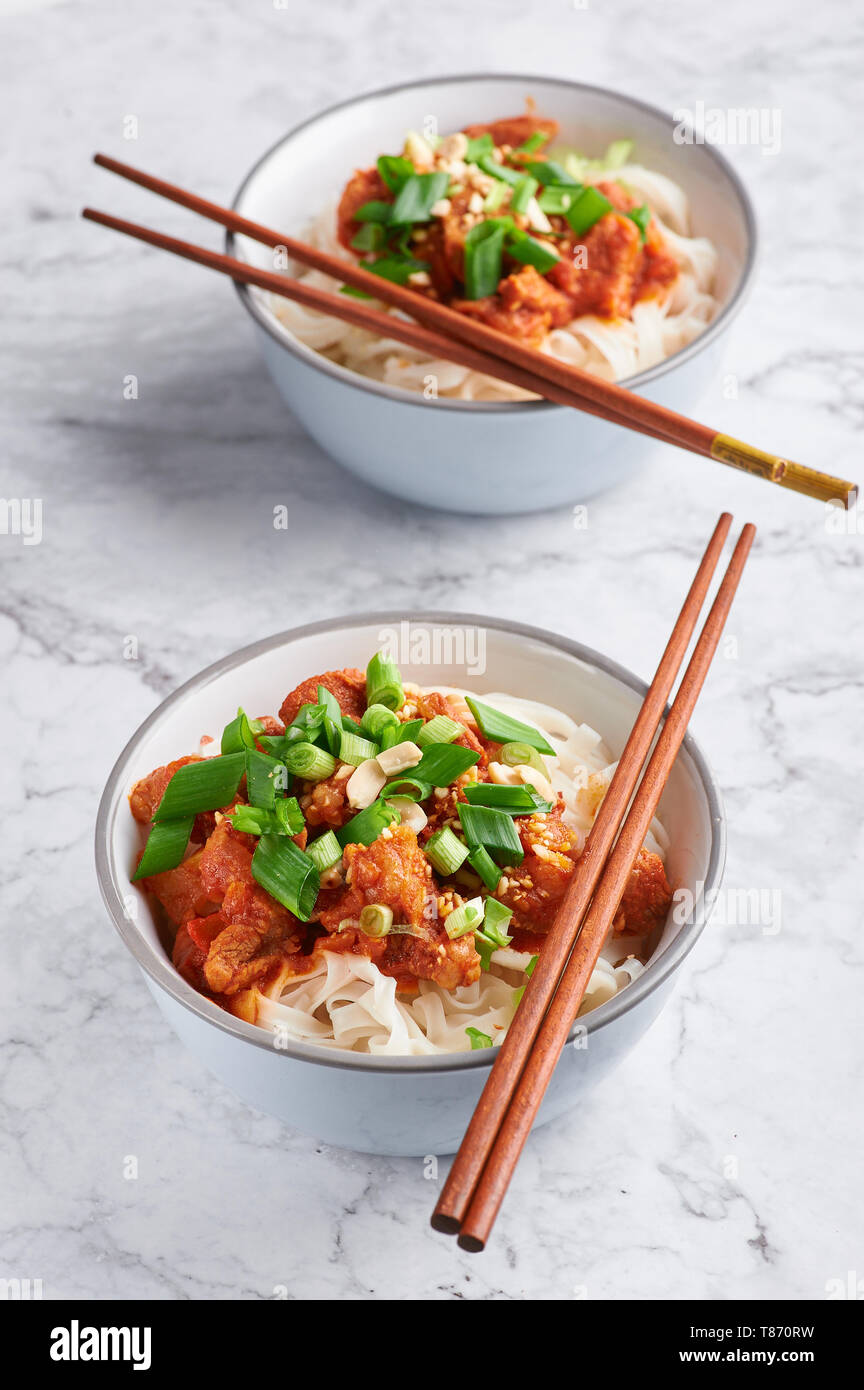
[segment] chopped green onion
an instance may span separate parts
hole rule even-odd
[[[509,186],[502,181],[496,180],[492,188],[483,201],[483,210],[486,212],[497,212],[504,202],[508,195],[509,190]]]
[[[416,719],[398,723],[396,727],[385,730],[381,744],[382,751],[403,742],[410,741],[417,742],[417,737],[424,724],[423,719]]]
[[[400,819],[398,812],[387,805],[380,797],[368,807],[361,811],[336,832],[336,838],[342,849],[349,844],[371,845],[387,827]]]
[[[467,150],[465,156],[466,163],[476,163],[481,156],[490,155],[495,148],[492,134],[488,131],[477,137],[468,138]]]
[[[476,161],[479,168],[488,175],[496,179],[504,181],[514,187],[520,183],[523,177],[522,172],[497,162],[491,154],[483,154]]]
[[[276,798],[277,781],[281,781],[281,789],[284,790],[286,774],[285,764],[257,750],[246,750],[246,761],[247,794],[250,805],[257,807],[272,809]]]
[[[320,885],[320,875],[314,861],[289,838],[284,835],[264,834],[260,839],[253,854],[251,868],[253,877],[268,893],[302,921],[308,921],[314,908]]]
[[[306,781],[319,782],[331,776],[336,769],[336,760],[330,753],[314,744],[306,742],[290,744],[284,755],[284,761],[288,771]]]
[[[318,698],[318,704],[324,711],[322,726],[330,754],[338,754],[342,722],[342,711],[337,699],[325,686],[319,684],[317,688]]]
[[[348,716],[343,715],[341,719],[341,728],[347,731],[355,734],[361,737],[365,737],[366,731],[361,724],[356,722]]]
[[[236,752],[186,764],[176,771],[168,784],[153,818],[156,822],[182,818],[205,811],[221,809],[233,800],[246,767],[246,752]]]
[[[582,186],[559,164],[551,159],[542,161],[528,162],[527,167],[528,171],[544,186],[552,185],[576,188]]]
[[[628,162],[634,143],[631,139],[620,139],[611,143],[607,148],[600,162],[603,168],[609,170],[619,169]]]
[[[462,828],[471,847],[483,846],[497,862],[507,864],[519,864],[525,856],[523,848],[511,816],[493,808],[460,802],[457,808]]]
[[[430,263],[405,256],[389,255],[374,261],[364,261],[360,263],[363,268],[376,275],[393,283],[407,285],[411,275],[418,272],[428,272]]]
[[[500,756],[501,763],[513,767],[527,765],[548,779],[548,769],[537,750],[529,744],[519,741],[511,741],[502,746]]]
[[[370,904],[363,907],[359,915],[359,924],[361,932],[374,939],[381,939],[390,932],[393,922],[393,912],[389,906],[382,904]]]
[[[532,785],[500,785],[492,783],[478,783],[465,786],[465,794],[469,804],[493,807],[513,816],[521,816],[548,813],[552,808],[552,803],[541,797]]]
[[[376,653],[368,664],[366,674],[366,687],[367,705],[380,704],[391,710],[398,710],[405,702],[405,695],[399,670],[396,664],[382,653]]]
[[[502,870],[494,861],[484,847],[478,845],[469,854],[468,861],[478,875],[489,892],[494,892],[502,876]]]
[[[352,248],[365,253],[381,250],[385,240],[385,233],[382,225],[376,222],[365,222],[351,240],[350,244]]]
[[[476,1028],[469,1026],[464,1030],[470,1041],[471,1050],[479,1050],[493,1047],[493,1042],[491,1037]]]
[[[520,153],[533,153],[551,138],[549,133],[538,129],[521,144],[517,148]]]
[[[446,787],[479,761],[480,754],[474,750],[460,745],[433,743],[424,748],[421,760],[412,770],[413,776],[429,783],[431,787]]]
[[[542,734],[535,728],[511,717],[472,697],[466,697],[466,701],[478,725],[485,737],[491,741],[504,744],[516,740],[524,742],[542,753],[554,754],[554,750]]]
[[[391,220],[393,224],[408,224],[428,221],[431,216],[431,209],[435,203],[445,196],[450,180],[448,173],[441,171],[412,175],[401,186],[393,206]]]
[[[300,707],[285,736],[288,742],[305,741],[320,744],[327,742],[326,721],[328,717],[327,708],[319,702],[315,703],[308,702]]]
[[[534,955],[529,962],[525,969],[525,974],[528,979],[532,977],[540,956]],[[525,992],[526,986],[523,985],[516,990],[514,994],[514,1003],[518,1006]]]
[[[325,834],[318,837],[307,844],[306,852],[313,861],[321,874],[333,867],[342,858],[342,849],[333,830],[328,830]]]
[[[378,171],[383,181],[391,191],[398,193],[405,181],[414,175],[414,166],[410,159],[402,156],[381,155],[377,161]]]
[[[465,291],[467,299],[474,300],[486,297],[495,293],[502,275],[502,263],[505,237],[507,226],[503,219],[487,219],[470,228],[465,240]]]
[[[513,915],[513,911],[495,898],[487,898],[485,906],[485,913],[483,929],[485,935],[500,948],[508,946],[512,940],[505,930]]]
[[[578,236],[584,234],[602,217],[614,209],[612,203],[594,187],[586,186],[572,204],[565,214],[572,231]]]
[[[468,848],[453,832],[449,827],[444,826],[433,834],[425,844],[424,851],[436,870],[443,875],[453,874],[468,856]]]
[[[141,860],[133,877],[136,881],[177,867],[183,860],[194,823],[194,816],[190,815],[156,823],[151,828]]]
[[[237,717],[228,724],[223,731],[221,741],[221,754],[230,754],[240,752],[247,748],[252,749],[256,748],[255,740],[249,720],[242,708],[238,708]]]
[[[378,744],[382,744],[382,738],[386,730],[401,730],[401,725],[394,711],[381,704],[371,704],[363,715],[361,723],[361,730]],[[402,737],[396,741],[402,741]]]
[[[360,207],[353,215],[353,220],[363,223],[372,223],[384,226],[390,222],[393,204],[378,200],[371,200]]]
[[[634,222],[639,229],[640,233],[640,240],[643,244],[646,239],[647,231],[651,216],[651,212],[646,203],[627,213],[628,218]]]
[[[483,898],[478,897],[462,904],[452,912],[444,921],[444,927],[449,939],[455,940],[480,927],[483,921],[484,913]]]
[[[510,205],[510,212],[524,214],[532,197],[534,197],[539,186],[538,181],[529,175],[523,175],[515,185]]]
[[[296,798],[282,798],[277,799],[272,809],[249,805],[239,805],[226,817],[237,831],[243,833],[257,835],[269,834],[294,836],[301,832],[305,824],[303,815]]]
[[[560,259],[559,254],[520,228],[514,229],[506,238],[506,251],[515,259],[521,263],[534,266],[542,275],[548,272]]]
[[[375,757],[379,750],[378,745],[366,739],[342,729],[339,756],[342,762],[358,767],[367,760]]]
[[[480,957],[481,961],[481,971],[488,972],[491,966],[491,957],[498,948],[495,942],[489,938],[481,931],[477,931],[474,935],[474,948]]]
[[[464,732],[464,727],[458,722],[444,715],[436,715],[417,733],[416,744],[421,748],[429,744],[447,744],[452,742]]]
[[[538,205],[543,212],[554,215],[565,215],[583,185],[562,187],[557,185],[548,185],[538,197]]]

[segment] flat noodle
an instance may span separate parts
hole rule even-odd
[[[673,180],[636,164],[612,171],[595,171],[585,177],[595,182],[612,175],[648,204],[683,272],[664,295],[636,302],[630,319],[610,321],[585,314],[546,335],[541,351],[611,382],[627,379],[670,357],[698,336],[716,314],[720,303],[712,294],[717,268],[717,250],[707,238],[689,236],[689,204],[685,192]],[[418,394],[428,390],[432,378],[438,396],[454,399],[500,402],[536,399],[518,387],[446,361],[430,357],[395,340],[382,340],[371,333],[254,288],[251,292],[299,342],[362,376]],[[331,206],[304,234],[307,242],[356,265],[356,261],[335,237],[336,212]],[[289,272],[310,285],[333,292],[339,289],[339,281],[294,264]]]
[[[395,980],[382,974],[369,958],[349,953],[321,952],[321,963],[310,973],[281,983],[277,999],[258,992],[258,1024],[273,1030],[278,1042],[292,1041],[380,1056],[418,1056],[469,1051],[471,1044],[465,1029],[474,1028],[492,1039],[493,1046],[501,1043],[518,1005],[518,990],[525,985],[532,954],[505,949],[493,953],[491,968],[476,983],[449,991],[428,980],[420,980],[417,995],[399,995]],[[565,797],[564,819],[582,846],[616,767],[599,732],[550,705],[497,693],[483,695],[484,702],[541,731],[555,750],[554,756],[545,755],[553,788]],[[642,973],[643,937],[609,935],[590,980],[580,1015],[606,1002]],[[668,836],[656,817],[644,844],[664,859]],[[463,697],[466,691],[438,685],[440,693]]]

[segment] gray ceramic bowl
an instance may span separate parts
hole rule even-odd
[[[456,1149],[493,1061],[489,1051],[418,1058],[379,1058],[297,1044],[276,1049],[268,1032],[231,1017],[184,983],[160,942],[152,906],[130,882],[141,835],[126,802],[132,784],[151,769],[195,748],[203,732],[217,733],[239,704],[257,713],[276,710],[287,692],[310,674],[344,666],[364,666],[369,656],[405,618],[404,614],[379,613],[314,624],[274,636],[228,656],[197,675],[159,706],[133,736],[112,770],[100,804],[96,830],[96,870],[107,910],[168,1022],[195,1055],[244,1100],[329,1143],[363,1151],[399,1155],[445,1154]],[[694,739],[687,737],[664,793],[659,811],[672,842],[666,863],[673,886],[691,889],[694,909],[685,922],[669,921],[657,953],[638,980],[582,1020],[587,1026],[587,1046],[566,1046],[540,1111],[539,1124],[550,1121],[576,1105],[587,1090],[599,1084],[649,1027],[672,989],[676,972],[701,932],[705,907],[719,886],[725,857],[725,824],[717,785]],[[436,660],[429,664],[402,663],[404,676],[425,685],[439,683],[545,699],[598,729],[616,755],[623,745],[646,687],[630,672],[580,644],[535,628],[467,614],[419,613],[410,618],[413,632],[426,631]],[[460,642],[467,653],[483,649],[483,662],[462,660]]]
[[[379,152],[400,149],[406,130],[422,128],[426,116],[433,115],[442,131],[524,110],[526,96],[534,96],[539,111],[560,121],[562,141],[595,156],[616,138],[634,138],[638,161],[680,183],[689,194],[695,233],[709,236],[720,252],[717,292],[723,307],[708,329],[681,352],[626,382],[639,393],[684,414],[696,414],[699,398],[711,389],[718,400],[722,339],[743,301],[752,277],[756,242],[754,215],[748,195],[728,161],[710,144],[675,144],[672,115],[632,98],[586,84],[530,76],[478,75],[425,80],[366,94],[335,106],[295,128],[258,161],[241,185],[233,206],[245,216],[302,238],[310,217],[334,204],[354,167],[368,166]],[[374,382],[342,368],[298,342],[273,313],[261,291],[240,286],[237,292],[253,323],[258,346],[281,394],[311,435],[337,461],[375,487],[412,502],[470,514],[519,514],[586,499],[626,480],[657,445],[641,436],[572,410],[543,402],[493,404],[447,400],[427,401],[400,388]],[[228,252],[272,270],[272,250],[246,238],[228,235]]]

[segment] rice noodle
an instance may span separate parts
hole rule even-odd
[[[595,182],[612,175],[644,200],[654,215],[670,249],[682,270],[666,294],[636,302],[630,319],[606,320],[585,314],[546,335],[541,351],[610,381],[626,379],[670,357],[699,335],[715,315],[720,304],[713,294],[717,265],[717,250],[707,238],[691,236],[687,194],[672,179],[634,164],[612,171],[595,170],[583,177]],[[252,289],[254,295],[298,341],[359,375],[416,393],[431,393],[453,399],[497,401],[532,399],[523,389],[440,359],[305,308],[281,297]],[[305,240],[351,264],[357,262],[335,237],[336,213],[331,207],[306,230]],[[339,288],[337,280],[294,264],[288,272],[310,286],[333,291]],[[399,315],[382,303],[378,308]]]
[[[466,1028],[475,1028],[500,1045],[518,1004],[517,991],[526,983],[531,954],[507,949],[494,952],[490,969],[473,984],[450,990],[421,979],[417,995],[398,994],[396,980],[383,974],[366,956],[321,951],[320,962],[307,974],[279,982],[275,999],[258,992],[258,1024],[274,1031],[278,1043],[289,1040],[377,1055],[427,1055],[471,1050]],[[553,788],[565,798],[564,818],[581,849],[617,765],[598,732],[550,705],[495,692],[483,696],[484,702],[542,731],[555,751],[554,756],[544,755]],[[604,1003],[642,973],[643,938],[609,934],[589,983],[580,1015]],[[669,837],[655,817],[645,844],[664,860]],[[434,688],[452,697],[466,692],[440,685]]]

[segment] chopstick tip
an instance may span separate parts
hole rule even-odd
[[[481,1253],[485,1248],[485,1242],[475,1236],[465,1233],[460,1233],[457,1239],[457,1243],[460,1248],[470,1253]]]
[[[434,1211],[430,1219],[430,1223],[433,1229],[440,1233],[450,1235],[457,1235],[460,1230],[460,1222],[454,1217],[443,1214]]]

